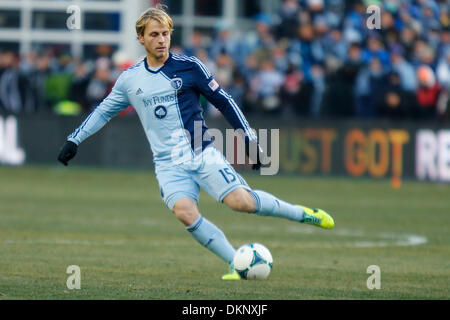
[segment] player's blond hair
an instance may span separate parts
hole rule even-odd
[[[169,28],[170,32],[174,31],[173,30],[173,22],[170,16],[166,13],[165,9],[168,7],[159,3],[156,7],[150,8],[143,12],[136,22],[136,32],[139,37],[139,35],[143,36],[145,31],[146,26],[149,20],[153,19],[157,21],[163,25]]]

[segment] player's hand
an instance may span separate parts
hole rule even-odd
[[[259,170],[261,168],[262,162],[261,164],[261,160],[263,153],[263,152],[261,148],[258,143],[257,148],[257,156],[256,163],[252,165],[252,169],[255,170]]]
[[[255,163],[251,165],[253,170],[258,170],[261,168],[262,164],[261,160],[264,158],[264,153],[258,142],[249,142],[247,143],[246,144],[246,154],[250,160],[251,158],[251,160]]]
[[[66,166],[68,165],[68,161],[75,157],[78,147],[74,142],[70,141],[66,141],[65,143],[60,150],[60,152],[58,156],[58,160]]]
[[[252,165],[252,169],[255,170],[259,170],[261,167],[261,163],[259,162],[257,163]]]

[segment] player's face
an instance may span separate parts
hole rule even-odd
[[[144,46],[150,59],[158,60],[162,60],[168,56],[170,45],[171,37],[171,33],[168,27],[155,20],[150,19],[147,24],[143,35],[139,35],[139,39],[140,43]]]

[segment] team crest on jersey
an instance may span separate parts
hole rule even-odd
[[[171,86],[176,90],[180,90],[182,86],[182,79],[178,77],[177,78],[171,79],[170,82]]]
[[[167,114],[167,110],[164,106],[160,105],[156,107],[154,111],[155,116],[159,119],[163,119]]]

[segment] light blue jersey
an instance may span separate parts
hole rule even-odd
[[[121,74],[111,92],[104,100],[67,139],[78,144],[101,128],[112,118],[131,104],[136,110],[152,150],[154,163],[164,163],[165,166],[179,164],[193,159],[195,155],[205,149],[212,141],[205,136],[207,129],[202,114],[202,109],[199,103],[200,94],[204,95],[224,116],[235,129],[241,129],[246,133],[249,140],[256,141],[256,136],[249,126],[244,116],[232,98],[222,89],[202,62],[196,58],[169,53],[169,58],[161,68],[154,70],[149,68],[145,59]]]

